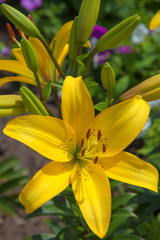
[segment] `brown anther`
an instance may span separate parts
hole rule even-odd
[[[86,136],[86,139],[89,139],[90,135],[91,129],[88,129]]]
[[[28,15],[28,19],[32,22],[34,23],[33,20],[32,16],[29,14]]]
[[[98,130],[97,138],[99,142],[100,138],[101,140],[102,135],[101,130]]]
[[[82,152],[81,156],[83,157],[85,153],[85,149],[83,149]]]
[[[98,160],[98,155],[94,160],[94,164],[96,164]]]
[[[80,146],[82,150],[84,143],[84,139],[81,140],[81,145]]]
[[[20,36],[22,37],[22,31],[21,30],[17,28],[17,30]]]
[[[16,37],[14,32],[13,29],[9,23],[6,23],[6,27],[10,36],[12,41],[15,42],[16,41]]]
[[[103,147],[102,150],[104,154],[106,151],[106,146],[107,145],[103,144]]]

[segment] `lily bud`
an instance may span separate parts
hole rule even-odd
[[[29,36],[34,37],[38,37],[40,34],[40,32],[36,26],[23,14],[14,8],[6,4],[2,4],[1,7],[1,9],[3,13],[16,27]]]
[[[141,95],[143,99],[149,102],[150,101],[152,101],[160,99],[160,74],[158,74],[146,80],[134,87],[129,90],[123,94],[119,97],[120,101],[124,101],[125,100],[133,97],[137,95]]]
[[[47,111],[41,102],[27,87],[24,86],[20,88],[20,94],[26,107],[30,113],[36,115],[40,115],[49,116],[48,112]]]
[[[139,23],[140,22],[140,18],[137,14],[126,19],[114,27],[101,37],[98,41],[95,47],[96,52],[100,52],[117,47],[120,43],[126,39],[135,29]]]
[[[86,43],[86,42],[90,36],[96,23],[99,11],[100,5],[101,0],[83,0],[83,2],[82,2],[78,17],[77,26],[77,38],[78,42],[82,44]]]
[[[78,17],[75,17],[71,30],[70,34],[69,43],[69,57],[71,61],[74,61],[76,59],[77,55],[78,48],[77,33],[76,35],[77,31],[77,25]]]
[[[101,73],[101,81],[104,89],[110,91],[115,87],[115,76],[114,72],[112,68],[108,62],[106,62],[103,66]]]
[[[26,111],[26,109],[25,108],[21,97],[17,95],[4,95],[0,96],[0,117],[12,116],[24,114]]]
[[[26,39],[22,39],[21,42],[22,52],[26,63],[28,67],[33,73],[37,73],[38,69],[38,62],[36,54],[33,47],[30,42]]]

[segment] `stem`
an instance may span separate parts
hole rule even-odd
[[[34,73],[33,71],[37,85],[38,89],[41,102],[44,102],[45,101],[44,98],[42,89],[40,80],[38,72],[36,72]]]
[[[92,52],[90,54],[86,61],[85,65],[80,74],[82,76],[83,76],[87,69],[93,58],[97,52],[95,48],[94,48]]]
[[[41,42],[45,48],[50,57],[58,71],[62,78],[65,79],[65,75],[62,70],[56,59],[51,50],[48,44],[41,34],[38,36],[38,38]]]
[[[55,103],[57,107],[59,112],[59,116],[61,116],[61,106],[60,101],[58,97],[57,92],[55,88],[55,87],[52,86],[52,92],[54,100]]]
[[[108,107],[112,106],[112,90],[109,90],[108,93]]]
[[[77,53],[77,56],[80,56],[81,55],[83,46],[81,45],[79,45]],[[76,77],[78,72],[78,63],[76,60],[75,67],[74,77]]]

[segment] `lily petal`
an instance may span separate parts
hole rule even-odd
[[[21,76],[16,76],[14,77],[10,76],[8,77],[0,78],[0,87],[1,87],[5,84],[9,82],[23,82],[29,84],[35,85],[35,81],[34,83],[33,79],[27,77]]]
[[[72,126],[76,133],[82,133],[94,118],[94,107],[93,102],[88,90],[83,81],[81,76],[76,78],[74,78],[70,76],[67,76],[65,80],[63,85],[62,92],[62,112],[63,120],[67,122]]]
[[[17,60],[27,67],[23,54],[21,48],[14,48],[16,49],[12,49],[12,52]]]
[[[51,159],[56,161],[63,162],[69,161],[73,159],[73,155],[75,143],[75,135],[73,130],[68,124],[63,121],[59,119],[48,116],[37,116],[31,115],[29,116],[24,116],[13,119],[9,121],[5,129],[3,130],[5,134],[25,144],[47,158]]]
[[[122,152],[112,157],[104,158],[99,159],[98,162],[103,168],[107,176],[110,178],[130,184],[146,188],[156,192],[158,191],[157,186],[158,188],[158,172],[156,168],[149,163],[144,161],[133,155],[127,152]]]
[[[95,234],[101,238],[103,238],[107,232],[110,221],[111,211],[111,194],[109,181],[104,172],[102,168],[96,164],[89,162],[85,165],[82,165],[76,164],[71,177],[71,182],[74,194],[83,215],[88,225]]]
[[[157,12],[153,17],[150,23],[149,28],[150,30],[154,30],[156,28],[160,26],[160,10],[157,11]]]
[[[51,162],[38,171],[34,177],[29,181],[23,189],[19,197],[19,198],[21,202],[25,207],[26,213],[31,213],[58,194],[64,190],[70,183],[70,178],[72,169],[72,165],[69,165],[65,163]]]
[[[144,126],[148,118],[150,108],[148,103],[141,98],[141,96],[137,96],[135,97],[115,105],[107,109],[101,113],[97,115],[92,124],[90,129],[95,129],[95,133],[99,131],[101,132],[101,139],[98,145],[97,152],[98,157],[107,157],[115,155],[119,153],[129,145],[137,136]],[[93,142],[97,140],[95,134],[95,138],[93,135],[89,140]]]
[[[24,65],[16,60],[0,60],[0,70],[11,72],[21,75],[22,75],[29,78],[34,79],[33,73]]]

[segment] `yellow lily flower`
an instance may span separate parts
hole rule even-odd
[[[74,78],[69,76],[65,79],[62,91],[62,112],[63,120],[48,116],[26,116],[18,117],[10,121],[4,130],[5,134],[27,145],[47,158],[54,160],[42,168],[24,188],[19,197],[20,200],[25,207],[27,213],[31,213],[65,189],[71,183],[74,194],[85,220],[92,231],[102,239],[105,235],[109,226],[111,214],[111,192],[108,177],[117,180],[130,184],[143,187],[151,190],[157,192],[158,172],[152,165],[127,152],[123,151],[135,138],[139,133],[147,120],[149,112],[149,107],[148,103],[138,96],[113,106],[107,109],[95,117],[93,101],[81,77]]]
[[[18,49],[13,49],[12,51],[14,55],[17,60],[0,60],[0,70],[2,70],[12,72],[17,74],[21,76],[11,77],[13,76],[5,77],[0,79],[0,87],[4,85],[5,83],[10,82],[16,81],[20,82],[24,82],[29,84],[36,85],[36,81],[35,81],[33,73],[29,70],[25,62],[22,52],[21,48],[16,48]],[[38,59],[38,63],[39,65],[38,70],[41,82],[44,84],[49,81],[49,80],[54,81],[58,80],[59,75],[57,70],[55,66],[49,56],[46,50],[42,44],[38,39],[30,37],[29,40],[32,45],[33,46]],[[73,21],[70,21],[62,26],[62,27],[57,33],[50,45],[51,49],[52,49],[53,42],[55,41],[54,53],[55,57],[60,65],[61,66],[68,52],[68,44],[70,32],[72,25]]]
[[[160,10],[158,10],[151,20],[149,27],[150,30],[154,30],[156,28],[160,26]]]

